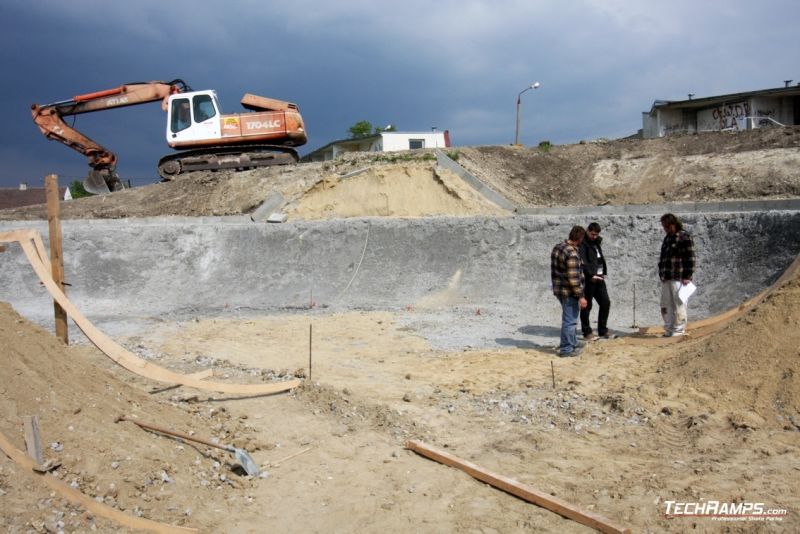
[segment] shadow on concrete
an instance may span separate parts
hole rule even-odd
[[[535,336],[548,337],[560,338],[560,327],[535,325],[527,325],[519,328],[518,331],[522,334]]]
[[[524,349],[532,349],[550,351],[553,347],[553,338],[557,342],[560,337],[560,328],[551,326],[533,325],[521,326],[517,331],[521,334],[538,338],[536,341],[529,339],[501,338],[495,338],[495,342],[502,346],[509,346]],[[542,338],[549,338],[548,341],[543,342]]]
[[[544,345],[535,343],[529,340],[522,340],[510,338],[495,338],[495,342],[499,345],[513,347],[523,349],[532,349],[544,351],[552,349],[552,345]]]

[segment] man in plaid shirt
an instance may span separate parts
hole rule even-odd
[[[578,249],[585,235],[585,229],[580,226],[574,226],[570,232],[568,239],[554,247],[551,253],[551,274],[553,293],[560,301],[562,308],[562,320],[560,340],[560,345],[558,349],[559,356],[564,357],[578,356],[582,350],[578,345],[576,328],[580,310],[585,308],[588,304],[584,296],[584,276],[580,257]]]
[[[658,266],[661,283],[661,311],[664,322],[665,337],[684,336],[687,322],[687,303],[681,301],[678,293],[681,287],[691,282],[695,267],[695,259],[693,241],[691,235],[683,229],[682,223],[674,214],[668,213],[661,216],[661,224],[666,234],[662,243]]]

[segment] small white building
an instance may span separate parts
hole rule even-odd
[[[707,131],[741,130],[775,126],[787,126],[800,124],[800,86],[789,86],[788,81],[785,87],[717,96],[675,101],[656,100],[648,113],[643,111],[643,122],[642,137],[647,138],[663,137],[675,133],[695,133]]]
[[[432,148],[446,148],[451,146],[449,132],[448,130],[440,132],[434,130],[423,132],[400,132],[388,131],[362,138],[337,140],[311,152],[301,159],[306,162],[316,162],[336,159],[340,154],[348,152],[394,152],[399,151]]]

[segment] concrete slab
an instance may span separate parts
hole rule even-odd
[[[518,209],[515,205],[465,169],[449,157],[440,149],[436,149],[435,152],[437,159],[437,165],[453,172],[458,175],[461,179],[472,187],[490,201],[503,208],[513,212]]]
[[[269,219],[272,214],[277,211],[283,206],[285,201],[283,195],[279,192],[272,192],[265,200],[251,215],[251,220],[255,222],[270,222]]]
[[[255,224],[245,218],[151,219],[63,221],[65,273],[70,298],[87,317],[111,334],[132,332],[150,322],[220,315],[250,315],[280,313],[324,313],[354,309],[396,311],[401,322],[441,348],[525,346],[551,345],[558,335],[559,307],[550,290],[549,253],[555,244],[565,238],[572,225],[597,220],[603,228],[604,247],[609,263],[609,291],[612,301],[610,328],[624,331],[633,323],[633,284],[636,288],[638,324],[660,324],[656,265],[662,234],[658,215],[628,213],[616,215],[521,215],[507,218],[445,217],[406,220],[369,218],[314,222],[292,221],[279,225]],[[698,251],[697,293],[690,306],[690,320],[713,315],[742,302],[773,282],[800,252],[800,210],[686,213],[685,225],[694,234]],[[0,256],[0,300],[8,301],[23,315],[48,327],[52,322],[52,304],[16,246]],[[31,227],[31,222],[0,223],[1,231]],[[33,225],[46,237],[46,222]],[[318,308],[306,310],[311,293]]]

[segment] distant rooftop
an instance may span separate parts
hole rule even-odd
[[[17,188],[0,188],[0,209],[7,209],[46,203],[46,191],[44,187],[30,188],[22,184]],[[67,187],[59,187],[59,199],[63,199]]]

